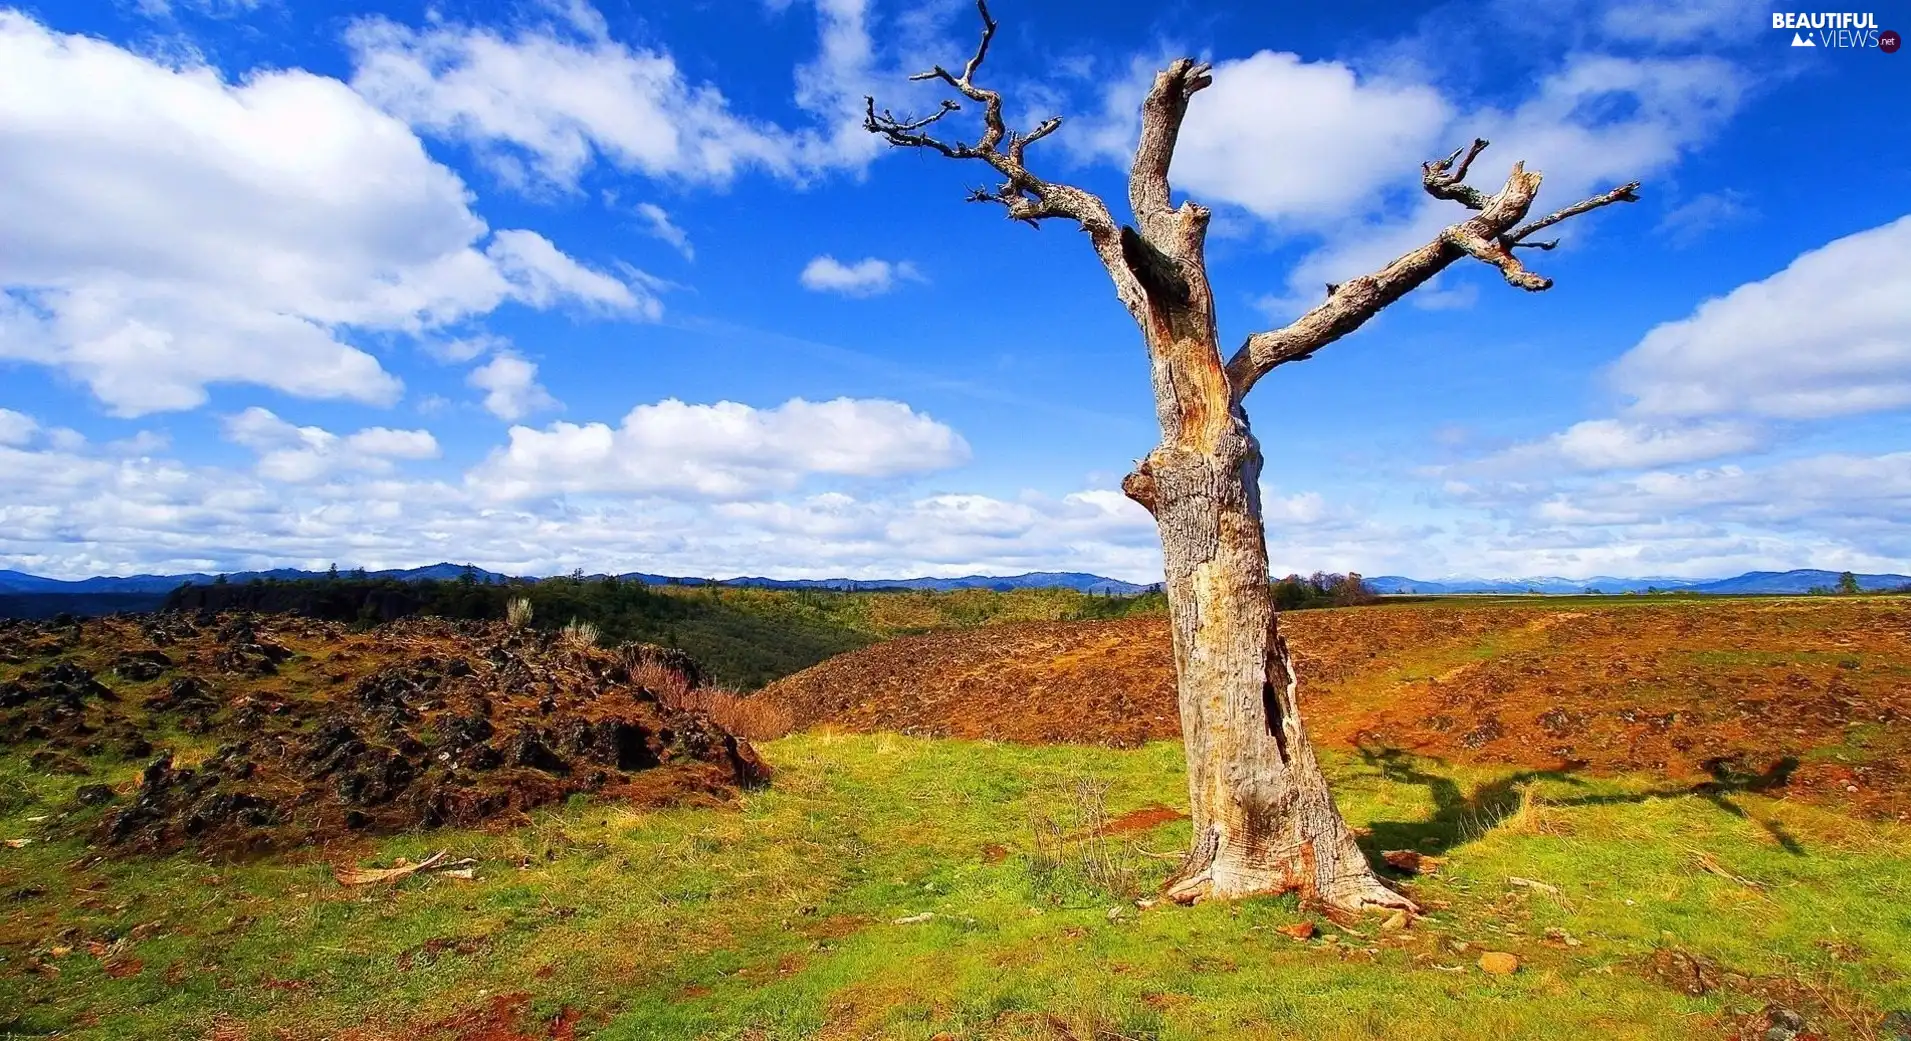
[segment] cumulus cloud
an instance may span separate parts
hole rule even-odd
[[[317,426],[295,426],[265,408],[255,406],[225,418],[224,429],[227,439],[258,452],[257,474],[270,480],[295,483],[312,481],[345,470],[385,473],[393,469],[395,461],[430,459],[440,455],[437,440],[427,431],[372,427],[342,437]]]
[[[656,312],[647,292],[586,268],[532,232],[491,232],[469,208],[469,193],[455,173],[431,160],[411,131],[335,80],[298,70],[257,72],[236,85],[205,66],[168,67],[99,40],[53,32],[18,12],[0,12],[0,240],[0,356],[58,367],[81,379],[115,414],[132,415],[197,406],[211,383],[254,383],[297,396],[391,403],[402,388],[373,355],[352,343],[351,330],[417,332],[490,311],[509,299],[544,308],[565,299],[645,316]]]
[[[1317,226],[1373,204],[1373,197],[1383,186],[1399,184],[1438,146],[1438,135],[1452,115],[1450,103],[1430,87],[1360,77],[1347,65],[1330,61],[1309,62],[1292,53],[1261,51],[1247,58],[1215,63],[1213,84],[1191,104],[1176,148],[1172,173],[1176,185],[1204,202],[1234,204],[1268,221],[1293,221]],[[1156,70],[1155,63],[1140,62],[1106,95],[1103,114],[1074,139],[1082,149],[1121,165],[1130,163],[1139,129],[1138,109]]]
[[[852,297],[866,297],[889,293],[901,280],[922,281],[922,276],[910,261],[892,262],[872,257],[846,264],[826,254],[812,259],[801,272],[799,280],[805,288],[819,292],[830,292]]]
[[[474,482],[463,487],[338,466],[294,484],[262,474],[189,466],[167,458],[129,459],[75,445],[26,450],[0,445],[0,467],[20,480],[0,483],[0,565],[51,575],[218,570],[291,565],[321,568],[334,559],[378,567],[468,559],[516,574],[554,574],[578,567],[697,575],[774,574],[792,577],[876,577],[921,574],[1011,573],[1039,568],[1085,570],[1143,581],[1158,580],[1159,558],[1149,517],[1117,492],[1097,490],[1052,497],[1033,493],[1009,499],[946,495],[855,497],[836,490],[785,500],[723,501],[641,494],[558,504],[500,504]],[[341,452],[346,441],[267,416],[233,416],[235,432],[271,452]]]
[[[0,445],[23,445],[32,439],[39,429],[39,423],[31,416],[10,409],[0,408]]]
[[[873,488],[708,500],[670,487],[556,501],[499,501],[485,485],[487,463],[461,485],[341,465],[295,484],[254,472],[191,466],[160,456],[137,458],[84,445],[46,445],[34,450],[0,446],[0,471],[19,478],[0,483],[0,566],[59,576],[140,572],[219,571],[291,565],[322,568],[334,560],[378,568],[465,559],[515,574],[555,574],[577,569],[694,575],[870,578],[1076,569],[1141,582],[1160,581],[1160,554],[1152,517],[1113,488],[989,495],[950,490],[909,495]],[[1399,550],[1409,533],[1326,506],[1316,495],[1269,495],[1270,515],[1281,523],[1276,569],[1344,568]],[[341,451],[344,442],[268,416],[242,416],[233,421],[263,452]],[[892,469],[903,461],[859,458],[858,427],[836,437],[837,445],[786,453],[775,465],[866,471]],[[691,415],[691,426],[709,426],[711,417]]]
[[[792,129],[738,114],[717,86],[692,81],[665,50],[631,46],[612,39],[601,16],[586,3],[569,4],[563,25],[527,25],[510,32],[441,21],[419,30],[377,17],[356,21],[346,34],[354,61],[353,87],[387,111],[428,134],[469,144],[506,180],[522,185],[574,189],[585,172],[600,159],[621,170],[690,183],[723,183],[751,167],[792,179],[830,168],[859,167],[875,154],[877,143],[859,129],[851,101],[858,100],[871,50],[860,0],[827,0],[819,5],[823,53],[799,72],[795,102],[814,117],[813,125]]]
[[[1614,386],[1635,397],[1639,413],[1674,416],[1737,413],[1797,419],[1818,418],[1897,408],[1911,404],[1911,215],[1802,254],[1778,273],[1701,304],[1689,317],[1655,327],[1613,367]]]
[[[1809,518],[1825,518],[1840,524],[1863,519],[1895,523],[1911,512],[1911,451],[1871,456],[1836,453],[1786,460],[1753,469],[1735,464],[1680,472],[1657,471],[1557,493],[1535,506],[1535,514],[1542,519],[1576,523],[1623,524],[1672,517],[1706,518],[1745,523],[1783,524]]]
[[[467,377],[467,384],[485,392],[484,407],[494,415],[508,421],[515,421],[537,412],[556,407],[558,403],[537,380],[538,369],[536,364],[509,350],[499,350],[488,363],[473,370]]]
[[[678,493],[715,499],[749,499],[792,488],[809,476],[889,477],[948,468],[968,461],[969,446],[953,429],[896,401],[844,399],[815,403],[798,398],[766,410],[728,401],[698,406],[673,399],[632,409],[616,428],[603,423],[555,423],[542,430],[521,426],[510,429],[510,443],[492,454],[470,477],[487,495],[506,500],[561,494]]]
[[[535,232],[524,230],[502,230],[494,234],[485,254],[495,263],[500,273],[515,286],[517,298],[534,307],[548,307],[567,298],[611,311],[634,311],[653,321],[662,315],[660,302],[619,279],[587,267],[558,250],[552,242]]]
[[[1562,469],[1577,472],[1633,470],[1709,460],[1761,449],[1767,440],[1763,429],[1754,423],[1732,420],[1692,422],[1643,422],[1629,419],[1603,418],[1579,422],[1561,432],[1536,441],[1523,443],[1477,461],[1439,470],[1448,474],[1524,475],[1557,473]]]
[[[1434,154],[1479,135],[1493,144],[1475,164],[1469,181],[1496,191],[1512,162],[1519,158],[1546,177],[1534,212],[1541,212],[1633,179],[1647,178],[1668,167],[1708,137],[1737,109],[1745,88],[1744,76],[1732,63],[1713,57],[1624,58],[1581,54],[1539,81],[1533,94],[1512,109],[1485,108],[1458,114],[1440,134]],[[1263,301],[1270,313],[1290,313],[1319,300],[1319,286],[1369,272],[1427,241],[1462,214],[1453,204],[1418,196],[1405,212],[1342,229],[1291,269],[1286,290]],[[1417,161],[1377,175],[1417,190]],[[1369,196],[1365,213],[1375,213],[1378,200]]]

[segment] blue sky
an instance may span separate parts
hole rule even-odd
[[[1159,577],[1152,521],[1116,487],[1156,437],[1141,341],[1080,235],[1053,225],[1035,232],[961,198],[985,173],[932,155],[889,152],[858,126],[864,93],[900,110],[927,111],[937,95],[906,75],[973,48],[972,6],[883,0],[296,4],[286,0],[105,0],[0,8],[0,566],[51,575],[461,561],[522,573],[612,570],[799,577],[1084,570],[1144,581]],[[1226,342],[1285,323],[1338,282],[1425,241],[1459,212],[1419,193],[1417,164],[1484,135],[1472,182],[1492,191],[1516,158],[1547,174],[1538,210],[1640,178],[1643,201],[1577,218],[1533,265],[1557,283],[1541,295],[1512,291],[1481,265],[1459,268],[1305,364],[1282,366],[1247,400],[1263,449],[1273,567],[1440,575],[1714,575],[1805,566],[1911,572],[1911,228],[1911,147],[1902,131],[1911,57],[1815,29],[1808,49],[1771,23],[1778,4],[1624,2],[1264,5],[997,0],[1002,30],[984,72],[1022,125],[1059,113],[1065,125],[1030,154],[1036,172],[1121,200],[1137,102],[1153,69],[1183,53],[1215,62],[1215,86],[1195,98],[1173,174],[1177,190],[1216,209],[1210,253]],[[1911,27],[1911,4],[1864,11],[1880,29]]]

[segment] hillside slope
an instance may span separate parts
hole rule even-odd
[[[1312,734],[1328,746],[1411,752],[1455,760],[1517,764],[1540,770],[1587,770],[1781,784],[1884,814],[1911,808],[1911,610],[1901,600],[1827,599],[1812,600],[1495,606],[1420,604],[1295,613],[1283,619],[1301,677],[1303,705]],[[803,726],[1020,741],[1126,745],[1179,736],[1166,621],[1156,618],[1018,625],[904,638],[843,655],[778,682],[760,692]]]

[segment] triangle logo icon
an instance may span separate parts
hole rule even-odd
[[[1793,40],[1791,44],[1792,47],[1815,47],[1816,45],[1812,39],[1806,38],[1795,32]]]

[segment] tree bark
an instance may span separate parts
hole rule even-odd
[[[1152,500],[1164,551],[1166,581],[1193,828],[1190,852],[1167,892],[1178,901],[1296,892],[1336,909],[1411,908],[1411,903],[1379,882],[1336,807],[1301,720],[1296,675],[1272,605],[1258,490],[1260,448],[1237,409],[1217,443],[1196,449],[1193,445],[1152,453],[1143,478],[1127,482]]]
[[[1173,280],[1151,272],[1163,259],[1131,230],[1123,244],[1146,301],[1138,316],[1149,344],[1163,440],[1122,484],[1125,492],[1155,515],[1161,539],[1194,833],[1187,858],[1168,888],[1168,896],[1182,902],[1290,892],[1343,911],[1377,907],[1413,909],[1411,902],[1379,882],[1335,805],[1300,718],[1296,674],[1273,609],[1259,487],[1262,453],[1221,361],[1204,263],[1181,264]],[[1176,252],[1199,259],[1207,211],[1186,205],[1158,230],[1174,233]]]

